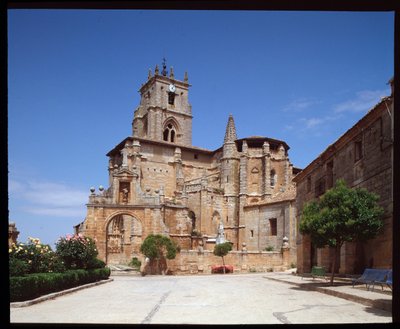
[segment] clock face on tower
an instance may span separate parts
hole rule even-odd
[[[175,92],[176,88],[174,84],[170,84],[169,87],[169,91],[171,92]]]

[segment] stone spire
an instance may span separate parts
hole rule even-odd
[[[156,63],[155,71],[155,75],[159,75],[159,69],[157,64]]]
[[[184,82],[187,83],[188,81],[188,74],[185,70],[184,77]]]
[[[148,76],[148,80],[152,78],[152,73],[151,69],[149,69]]]
[[[162,70],[162,74],[163,76],[167,76],[168,72],[167,71],[166,60],[167,59],[163,58],[163,62],[162,65],[163,69]]]
[[[173,68],[171,65],[170,70],[170,76],[168,76],[172,79],[174,79],[174,75]]]
[[[224,141],[224,143],[230,142],[234,142],[237,138],[235,125],[234,120],[232,114],[230,114],[229,117],[227,125],[226,130]]]

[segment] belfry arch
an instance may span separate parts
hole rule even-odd
[[[179,131],[180,131],[178,122],[174,119],[175,118],[169,117],[165,122],[163,126],[163,141],[171,142],[172,143],[177,143],[178,141]]]

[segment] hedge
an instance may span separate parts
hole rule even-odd
[[[98,268],[86,270],[81,269],[75,270],[71,270],[61,273],[38,273],[17,277],[10,277],[10,302],[24,301],[36,298],[43,295],[71,288],[81,285],[109,278],[110,272],[110,268]]]

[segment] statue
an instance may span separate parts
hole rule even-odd
[[[225,239],[224,232],[224,228],[222,222],[220,222],[218,228],[218,232],[216,240],[216,244],[220,244],[226,242]]]
[[[128,167],[128,154],[129,152],[127,148],[128,145],[126,143],[125,148],[123,148],[120,152],[122,155],[123,156],[122,167]]]

